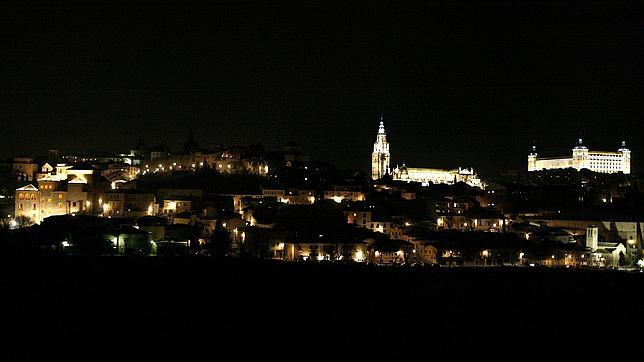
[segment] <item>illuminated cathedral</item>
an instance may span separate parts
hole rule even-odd
[[[475,187],[484,188],[484,185],[482,181],[471,168],[443,169],[407,167],[404,163],[401,167],[395,167],[392,171],[390,168],[390,153],[382,116],[372,154],[372,165],[371,176],[373,180],[377,180],[386,175],[391,175],[394,181],[420,182],[424,185],[435,184],[453,184],[459,182],[463,182]]]

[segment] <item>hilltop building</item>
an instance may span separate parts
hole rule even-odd
[[[532,146],[532,150],[528,157],[528,171],[538,171],[546,169],[558,169],[573,168],[577,170],[586,169],[594,172],[605,173],[619,173],[630,174],[631,152],[626,146],[626,142],[622,141],[621,147],[616,152],[610,151],[590,151],[583,143],[583,139],[579,137],[577,145],[573,148],[571,157],[539,157],[535,145]]]
[[[376,141],[373,146],[372,159],[372,179],[376,180],[381,178],[385,175],[390,173],[390,159],[389,144],[387,141],[386,134],[382,117],[381,119]]]
[[[101,177],[96,170],[89,167],[71,166],[64,164],[57,164],[55,169],[46,163],[42,168],[40,173],[36,173],[37,179],[36,185],[30,184],[17,189],[15,193],[15,215],[28,217],[32,222],[39,223],[49,216],[79,213],[90,213],[101,201],[99,196],[100,190]]]
[[[377,138],[373,148],[372,159],[372,179],[375,180],[379,179],[386,175],[391,175],[394,181],[420,182],[424,185],[435,184],[453,184],[459,182],[463,182],[475,187],[484,188],[484,183],[476,174],[472,168],[443,169],[427,168],[416,168],[408,167],[404,164],[391,170],[390,167],[390,159],[389,144],[387,141],[386,134],[382,117],[381,118]]]

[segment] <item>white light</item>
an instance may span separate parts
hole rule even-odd
[[[364,256],[363,257],[363,252],[360,250],[356,250],[354,260],[357,261],[362,261]]]

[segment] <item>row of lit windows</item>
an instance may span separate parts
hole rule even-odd
[[[622,156],[621,154],[609,155],[595,155],[591,154],[590,157],[590,159],[600,159],[617,158],[621,158]]]
[[[19,203],[18,208],[20,210],[24,210],[23,203]],[[32,205],[32,210],[36,210],[37,209],[37,205],[38,204],[34,203]]]
[[[35,193],[30,193],[24,194],[26,193],[20,193],[18,197],[21,200],[36,200],[37,198]],[[57,195],[58,199],[63,199],[64,195],[61,193]]]

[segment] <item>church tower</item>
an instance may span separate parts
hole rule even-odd
[[[379,128],[376,141],[375,140],[372,156],[372,172],[371,176],[373,180],[379,179],[385,175],[389,173],[390,162],[390,158],[389,145],[387,141],[386,136],[383,119],[383,117],[381,117]]]

